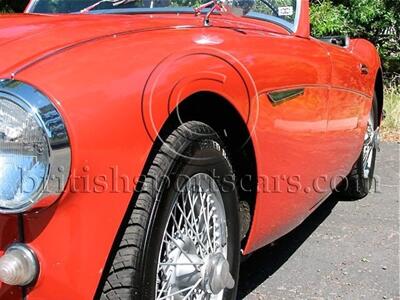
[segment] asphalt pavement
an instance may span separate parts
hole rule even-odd
[[[253,300],[274,299],[400,299],[399,288],[399,209],[400,181],[399,168],[400,144],[383,143],[377,159],[376,173],[377,185],[366,198],[356,201],[346,201],[337,196],[333,196],[320,206],[303,224],[286,236],[277,241],[273,246],[268,246],[256,252],[242,264],[239,285],[239,299]]]

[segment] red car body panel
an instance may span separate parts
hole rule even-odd
[[[309,37],[308,13],[295,34],[290,34],[279,26],[258,20],[213,17],[214,26],[203,28],[201,18],[185,15],[94,16],[90,15],[57,16],[15,15],[0,18],[0,77],[17,79],[35,86],[52,99],[64,118],[70,137],[72,153],[72,170],[70,182],[61,199],[49,208],[27,213],[23,216],[25,242],[37,253],[40,263],[40,275],[35,285],[27,291],[27,299],[91,299],[94,295],[119,227],[134,194],[134,189],[152,149],[153,141],[177,105],[189,96],[200,91],[211,91],[224,97],[239,113],[248,126],[256,156],[259,185],[252,225],[244,253],[249,253],[277,239],[301,223],[331,192],[332,181],[348,173],[360,153],[380,61],[373,46],[362,40],[353,40],[347,49],[325,43]],[[18,238],[16,217],[0,216],[0,250]],[[303,87],[304,94],[290,101],[274,106],[268,98],[268,92]],[[0,299],[11,299],[9,289],[3,285],[0,289]],[[359,64],[368,64],[370,74],[361,76]],[[124,187],[124,177],[129,179],[129,188]],[[290,182],[287,177],[300,179]],[[315,179],[322,173],[325,177]]]

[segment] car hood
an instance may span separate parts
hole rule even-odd
[[[179,25],[185,24],[185,26],[201,26],[201,20],[190,15],[182,17],[176,16],[160,16],[155,18],[150,15],[120,16],[122,15],[36,15],[22,14],[20,15],[4,15],[0,17],[0,77],[9,76],[20,69],[25,68],[34,62],[56,54],[68,49],[74,46],[106,37],[115,34],[147,30],[158,30],[164,28],[175,27]]]
[[[190,14],[151,14],[117,15],[76,14],[62,15],[24,14],[4,15],[0,16],[0,78],[12,78],[14,74],[31,66],[37,62],[72,48],[78,46],[117,34],[125,34],[137,32],[167,29],[198,28],[203,27],[203,16],[196,17]],[[227,28],[244,28],[285,33],[283,29],[271,23],[262,22],[262,25],[253,20],[245,18],[240,19],[227,16],[213,16],[213,26]]]

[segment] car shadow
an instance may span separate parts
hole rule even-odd
[[[330,214],[332,210],[341,199],[338,195],[332,195],[319,207],[300,225],[295,229],[283,237],[274,242],[273,244],[265,247],[257,251],[245,260],[241,265],[238,293],[238,299],[243,299],[277,271],[296,251],[318,227]]]

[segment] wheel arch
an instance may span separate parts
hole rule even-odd
[[[253,141],[247,125],[239,113],[235,108],[227,99],[215,92],[203,91],[205,92],[197,92],[182,100],[170,114],[159,131],[158,135],[153,144],[141,173],[141,178],[146,175],[151,165],[153,160],[161,147],[164,140],[182,123],[190,121],[200,121],[212,127],[218,134],[224,143],[228,156],[230,159],[236,175],[236,180],[241,182],[245,185],[244,188],[238,188],[239,200],[248,202],[250,206],[251,222],[255,208],[257,185],[257,168],[255,151]],[[142,186],[143,182],[139,181],[113,243],[111,248],[96,291],[94,299],[100,299],[101,294],[119,244],[123,235],[124,227],[128,224],[129,220]],[[244,249],[251,226],[242,242],[242,249]]]
[[[257,182],[257,164],[255,150],[252,137],[247,124],[233,105],[227,99],[215,92],[204,91],[194,93],[178,104],[165,123],[160,132],[158,140],[155,144],[155,149],[159,148],[163,140],[175,129],[181,124],[190,121],[200,121],[212,127],[218,134],[224,143],[225,149],[233,167],[236,176],[237,188],[240,201],[244,201],[248,203],[250,207],[251,219],[254,214],[256,200]],[[242,247],[244,247],[247,241],[247,235],[242,242]]]

